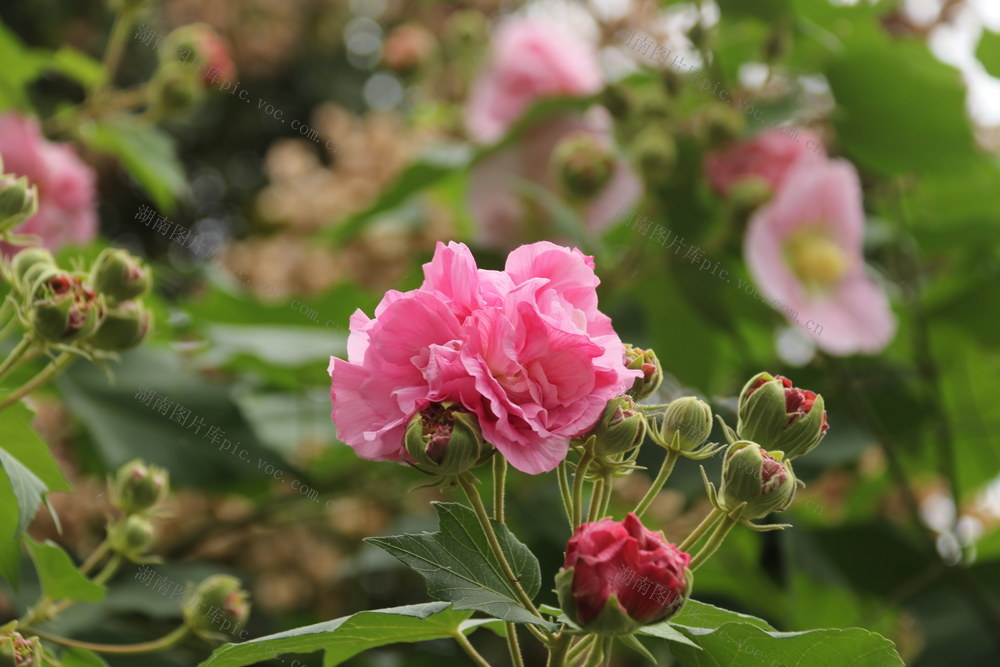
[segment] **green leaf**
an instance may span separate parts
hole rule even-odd
[[[1000,33],[993,32],[989,30],[984,29],[976,50],[976,58],[980,60],[987,72],[994,77],[1000,77]]]
[[[968,168],[976,155],[971,127],[965,113],[965,90],[957,70],[937,60],[922,43],[897,41],[890,44],[851,49],[829,64],[826,74],[838,106],[835,121],[838,139],[848,155],[871,169],[888,174],[909,173],[947,173]]]
[[[669,622],[652,626],[647,626],[644,630],[650,630],[666,624],[673,625],[681,625],[691,628],[716,628],[723,624],[733,622],[750,624],[765,630],[775,630],[772,626],[762,619],[752,616],[728,610],[694,600],[688,600],[678,614],[671,618]]]
[[[77,648],[66,648],[60,655],[60,663],[61,667],[107,667],[107,663],[98,655],[88,650]]]
[[[23,533],[31,522],[47,489],[45,485],[33,472],[0,446],[0,465],[6,473],[17,502],[18,519],[15,534],[15,539]]]
[[[31,425],[34,412],[23,403],[19,402],[4,408],[3,418],[0,422],[0,441],[4,448],[31,470],[47,486],[49,491],[69,491],[72,487],[62,474],[46,443],[37,433]]]
[[[172,212],[175,206],[175,200],[187,194],[187,183],[183,167],[176,155],[173,141],[168,134],[154,126],[123,118],[118,118],[112,121],[101,121],[81,128],[81,137],[93,149],[115,155],[156,204],[157,208],[165,212]]]
[[[199,667],[239,667],[252,664],[286,653],[308,653],[325,650],[324,667],[332,667],[366,650],[398,642],[412,643],[456,636],[462,622],[470,617],[472,612],[455,610],[446,602],[431,602],[377,610],[363,611],[336,619],[251,640],[238,644],[227,644],[215,650]]]
[[[457,609],[477,610],[506,621],[532,623],[554,629],[556,626],[535,616],[521,605],[513,587],[507,580],[498,561],[492,553],[473,510],[458,503],[436,503],[435,507],[439,520],[439,532],[370,538],[364,540],[383,549],[423,576],[432,597],[453,602]],[[541,579],[538,561],[528,548],[516,539],[506,526],[494,522],[493,526],[505,556],[528,596],[533,598],[540,588]]]
[[[105,587],[90,580],[78,570],[66,552],[58,545],[50,541],[39,543],[26,536],[24,541],[39,576],[43,592],[52,600],[68,599],[85,602],[98,602],[105,596]]]
[[[207,336],[213,344],[198,358],[209,365],[221,366],[238,355],[246,354],[279,366],[297,366],[319,361],[328,362],[331,355],[345,355],[347,335],[340,331],[303,326],[248,326],[213,324],[208,327]]]
[[[743,0],[718,0],[719,9],[723,16],[752,16],[767,22],[772,21],[788,14],[791,10],[789,0],[756,0],[750,3]]]
[[[16,538],[19,519],[18,502],[11,485],[10,479],[4,474],[0,474],[0,575],[18,589],[20,584],[20,541]]]
[[[62,74],[76,81],[84,87],[89,88],[98,82],[102,75],[102,68],[100,63],[89,56],[71,47],[63,46],[52,54],[49,64],[49,68]]]
[[[45,67],[47,58],[25,47],[13,32],[0,22],[0,93],[0,110],[14,107],[24,110],[31,110],[31,104],[26,93],[26,86],[41,74]]]
[[[653,625],[647,626],[639,630],[639,634],[665,639],[669,641],[688,645],[696,649],[700,650],[699,646],[680,631],[674,627],[668,622],[664,622]]]

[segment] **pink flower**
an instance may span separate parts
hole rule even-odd
[[[508,128],[532,103],[541,98],[556,96],[585,96],[598,92],[604,85],[595,50],[590,45],[562,32],[551,24],[523,18],[506,20],[495,32],[490,62],[473,87],[467,111],[467,123],[470,135],[477,141],[490,142],[499,138]]]
[[[612,120],[605,109],[598,107],[581,116],[562,116],[546,120],[525,133],[516,144],[492,154],[474,166],[469,178],[468,205],[477,224],[477,242],[490,247],[510,248],[522,241],[555,236],[551,221],[536,201],[521,192],[525,184],[532,184],[558,195],[561,189],[552,163],[552,155],[561,139],[580,131],[592,135],[613,149]],[[641,196],[643,189],[642,182],[623,157],[617,157],[611,180],[587,202],[583,211],[583,220],[590,231],[600,231],[618,219],[621,210],[631,208]]]
[[[792,168],[800,161],[823,161],[826,157],[821,141],[813,133],[800,128],[769,129],[749,140],[735,143],[721,150],[711,153],[706,157],[705,164],[709,182],[714,191],[721,196],[727,196],[737,182],[750,177],[759,177],[766,181],[775,192],[785,181]]]
[[[867,276],[862,251],[862,235],[865,222],[860,185],[856,170],[845,160],[804,163],[792,171],[771,202],[757,211],[749,222],[744,245],[744,252],[751,274],[765,296],[785,310],[795,311],[794,322],[809,333],[818,346],[831,354],[876,353],[885,347],[894,335],[896,325],[885,292]]]
[[[333,417],[341,439],[366,459],[404,460],[403,435],[408,419],[434,402],[457,402],[477,417],[485,437],[517,468],[532,475],[553,469],[566,455],[570,439],[589,430],[599,418],[608,400],[625,392],[639,372],[624,368],[624,348],[608,317],[598,310],[592,257],[545,241],[517,249],[508,258],[505,271],[480,270],[464,244],[438,244],[433,260],[424,266],[425,280],[421,287],[408,293],[388,292],[376,309],[374,320],[357,311],[352,318],[347,361],[331,358]]]
[[[0,114],[0,155],[5,173],[27,177],[30,183],[37,186],[39,201],[37,213],[17,228],[16,233],[38,235],[46,247],[54,249],[67,243],[87,243],[95,237],[97,232],[95,177],[91,169],[83,163],[69,145],[49,142],[43,137],[35,120],[15,113]],[[10,255],[10,248],[0,243],[0,248]]]
[[[679,609],[690,592],[685,571],[692,557],[666,541],[662,535],[645,528],[635,514],[629,513],[622,522],[607,519],[579,526],[567,544],[564,571],[572,570],[572,580],[567,590],[558,585],[562,607],[569,617],[585,628],[599,617],[613,595],[622,611],[635,623],[637,627],[617,629],[634,631],[639,626],[659,622],[669,617]],[[594,628],[598,631],[609,628]]]

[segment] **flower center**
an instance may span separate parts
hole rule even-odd
[[[850,265],[848,258],[837,243],[819,230],[804,230],[790,237],[785,247],[786,260],[794,273],[810,288],[826,289],[838,283]]]

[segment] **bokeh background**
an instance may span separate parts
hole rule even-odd
[[[808,485],[785,515],[795,529],[761,535],[737,530],[697,578],[697,599],[764,617],[780,630],[862,626],[892,638],[908,665],[995,665],[1000,657],[1000,340],[1000,133],[1000,13],[992,0],[833,2],[827,0],[522,2],[403,0],[165,0],[149,3],[132,30],[114,83],[121,91],[143,85],[166,66],[158,44],[181,25],[207,23],[228,43],[236,85],[215,82],[199,95],[140,118],[142,130],[117,129],[112,114],[70,128],[59,119],[84,97],[86,76],[101,58],[114,14],[101,0],[7,0],[0,7],[0,107],[37,115],[48,138],[70,142],[96,174],[99,235],[88,247],[61,249],[62,257],[93,257],[110,243],[140,253],[155,267],[155,327],[148,341],[113,367],[113,378],[82,362],[33,399],[40,429],[75,489],[50,496],[64,530],[42,511],[30,530],[83,557],[101,540],[108,511],[105,475],[136,455],[169,469],[175,490],[157,527],[158,571],[178,582],[227,571],[245,581],[255,607],[247,632],[257,636],[362,610],[423,601],[423,581],[361,537],[434,529],[430,500],[447,497],[405,466],[362,461],[337,439],[330,417],[328,357],[345,355],[350,314],[358,307],[370,314],[386,289],[414,289],[437,241],[467,241],[483,267],[499,268],[508,249],[542,237],[577,245],[596,258],[603,305],[624,341],[656,350],[667,376],[659,398],[698,394],[732,422],[741,383],[760,369],[782,374],[824,395],[832,426],[824,444],[796,468]],[[754,195],[720,196],[706,177],[706,156],[775,126],[801,127],[858,170],[864,199],[864,252],[869,274],[887,296],[897,325],[887,342],[861,354],[832,354],[753,291],[742,242]],[[499,150],[469,134],[469,97],[488,66],[496,27],[511,16],[530,17],[596,52],[603,80],[597,93],[547,100],[505,129]],[[613,154],[637,179],[638,192],[609,197],[603,225],[587,224],[590,199],[555,179],[533,179],[529,165],[549,169],[551,155],[526,153],[553,118],[604,105]],[[142,641],[174,627],[179,605],[136,581],[128,570],[104,602],[70,608],[57,622],[60,634],[106,642]],[[511,475],[509,523],[553,574],[568,536],[553,476]],[[708,511],[696,464],[682,461],[646,521],[677,540]],[[353,665],[429,665],[464,659],[449,642],[379,648],[349,661]],[[761,114],[748,114],[633,46],[637,34],[682,56]],[[193,665],[208,652],[194,641],[154,656],[110,657],[111,665]],[[22,591],[0,588],[0,622],[17,616],[38,591],[27,563]],[[657,224],[699,248],[730,281],[653,238]],[[524,224],[495,235],[489,230],[498,195],[518,203]],[[620,480],[613,505],[620,513],[642,496],[651,478],[642,472]],[[200,433],[170,420],[165,400],[205,420]],[[248,463],[204,437],[212,425],[250,454]],[[504,662],[502,640],[481,632],[475,641],[492,661]],[[63,53],[59,66],[36,72],[30,53]],[[190,230],[189,244],[170,240],[166,221]],[[650,444],[638,462],[655,470],[660,456]],[[509,188],[504,174],[525,177],[534,187]],[[319,654],[298,657],[302,665],[321,665]]]

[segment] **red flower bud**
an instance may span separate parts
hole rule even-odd
[[[629,513],[621,523],[608,519],[579,526],[568,543],[564,568],[557,577],[557,589],[564,612],[576,623],[589,631],[604,634],[630,634],[642,626],[665,620],[680,609],[690,592],[690,573],[687,568],[692,557],[666,541],[662,534],[646,529],[634,513]]]
[[[737,432],[741,438],[757,442],[767,449],[783,451],[790,458],[802,456],[816,447],[829,428],[823,398],[811,391],[794,387],[790,379],[780,376],[772,376],[767,373],[760,373],[746,384],[740,396]]]

